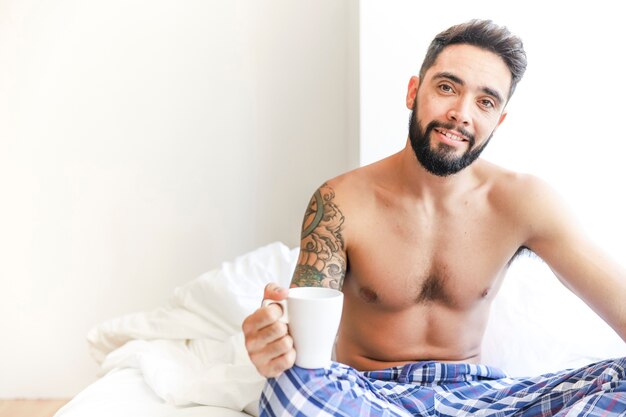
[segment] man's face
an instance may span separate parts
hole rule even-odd
[[[425,72],[424,79],[410,83],[407,105],[413,100],[409,131],[410,142],[419,162],[430,172],[439,176],[446,176],[457,173],[475,161],[487,145],[497,127],[505,118],[504,108],[510,87],[511,74],[503,60],[494,53],[469,45],[452,45],[443,50],[432,67]]]

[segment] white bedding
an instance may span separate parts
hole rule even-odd
[[[260,305],[263,287],[271,280],[288,286],[297,256],[297,250],[291,250],[281,243],[274,243],[242,256],[218,269],[205,274],[176,290],[170,302],[155,311],[132,314],[103,323],[89,332],[88,339],[94,357],[102,366],[103,377],[80,394],[58,413],[56,417],[100,416],[121,417],[228,415],[225,410],[234,410],[231,415],[257,414],[256,403],[264,380],[256,371],[247,357],[240,328],[243,318]],[[614,332],[559,283],[547,267],[537,259],[523,258],[514,263],[494,303],[483,346],[483,363],[500,367],[512,375],[532,375],[581,365],[605,358],[626,355],[625,345]]]
[[[61,409],[55,416],[90,417],[250,417],[246,413],[216,406],[197,405],[184,407],[179,407],[165,402],[155,394],[145,382],[142,372],[134,368],[125,368],[127,369],[114,370],[85,389]]]

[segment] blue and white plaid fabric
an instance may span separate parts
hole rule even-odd
[[[514,416],[542,417],[546,416],[573,417],[626,416],[626,358],[599,362],[580,369],[528,378],[509,378],[499,369],[483,365],[419,362],[378,371],[360,372],[343,364],[333,363],[329,368],[311,370],[294,367],[277,378],[268,380],[260,399],[260,416],[297,416],[301,417],[324,416],[491,416],[495,417]]]

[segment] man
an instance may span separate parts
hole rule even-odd
[[[589,242],[553,190],[537,178],[509,171],[477,158],[506,116],[506,105],[526,69],[526,58],[521,41],[507,30],[488,21],[473,21],[445,30],[432,41],[418,76],[409,81],[406,104],[412,111],[406,148],[395,155],[332,179],[317,189],[304,216],[300,257],[291,286],[326,286],[341,289],[344,294],[344,309],[336,344],[336,362],[329,369],[307,370],[294,366],[295,351],[286,326],[278,320],[281,310],[276,304],[258,310],[243,322],[247,351],[260,373],[269,378],[260,402],[261,415],[531,415],[626,415],[625,360],[606,361],[580,370],[528,379],[510,379],[495,368],[479,365],[481,343],[490,307],[513,257],[527,247],[546,261],[560,280],[598,313],[626,341],[626,272]],[[285,298],[288,290],[269,284],[263,297],[278,300]]]

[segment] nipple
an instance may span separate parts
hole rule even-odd
[[[378,297],[376,293],[372,290],[368,288],[363,287],[359,289],[359,293],[362,299],[368,303],[375,303],[378,299]]]

